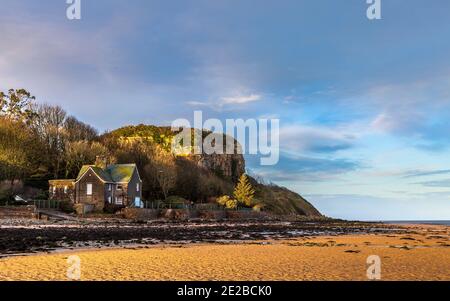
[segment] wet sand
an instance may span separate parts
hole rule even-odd
[[[213,243],[145,246],[123,249],[72,251],[56,254],[5,258],[0,260],[0,280],[67,280],[67,258],[71,255],[78,255],[81,260],[81,280],[367,280],[367,258],[371,255],[379,256],[382,264],[381,271],[382,280],[450,280],[450,227],[432,226],[407,226],[404,233],[386,233],[339,235],[282,239],[283,240],[244,241],[240,243],[222,244]]]
[[[0,220],[0,258],[18,254],[24,254],[46,252],[63,249],[98,248],[114,248],[138,244],[147,246],[178,243],[186,244],[201,243],[211,243],[237,241],[273,240],[322,235],[334,235],[372,233],[395,233],[404,232],[400,226],[354,222],[336,221],[332,220],[311,222],[307,221],[227,221],[165,222],[135,223],[124,220],[111,221],[85,220],[78,222],[61,224],[53,222],[37,224],[33,221],[22,221],[15,223]]]

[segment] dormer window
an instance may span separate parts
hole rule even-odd
[[[140,190],[140,185],[138,182],[136,185],[136,191],[139,192]]]

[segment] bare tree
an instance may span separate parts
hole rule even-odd
[[[67,138],[70,142],[81,141],[90,141],[95,140],[98,136],[98,131],[91,126],[80,121],[76,118],[72,116],[68,116],[64,123],[64,129],[66,133]]]
[[[67,113],[59,106],[53,106],[46,104],[34,106],[34,111],[37,115],[33,120],[32,126],[37,135],[39,136],[46,146],[48,162],[48,166],[50,166],[56,179],[59,176],[61,163],[64,156],[65,148],[65,138],[64,125]]]
[[[66,147],[65,158],[65,177],[75,177],[76,175],[83,165],[88,164],[93,164],[97,157],[106,157],[110,155],[106,147],[101,144],[97,142],[90,142],[81,140],[79,141],[71,142],[67,142]]]
[[[161,189],[165,199],[169,196],[169,192],[175,187],[177,180],[177,172],[176,168],[175,159],[172,153],[166,151],[157,146],[154,149],[152,161],[150,164],[145,167],[145,171],[149,173],[153,173],[154,177],[157,181]]]

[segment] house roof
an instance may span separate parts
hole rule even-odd
[[[113,180],[109,174],[107,172],[100,168],[96,166],[92,165],[84,165],[81,169],[78,175],[77,180],[78,181],[88,170],[90,168],[94,171],[101,180],[105,182],[113,182]]]
[[[134,171],[137,167],[136,164],[116,164],[108,166],[106,170],[111,177],[114,182],[122,183],[126,183],[130,182],[131,178],[133,175]]]
[[[126,183],[130,182],[130,181],[135,169],[137,168],[136,164],[114,164],[109,166],[105,169],[103,169],[94,165],[84,165],[81,169],[78,175],[77,182],[87,171],[90,167],[94,171],[101,180],[105,182]]]

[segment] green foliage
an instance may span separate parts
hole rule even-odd
[[[235,188],[234,192],[234,196],[237,200],[240,203],[248,207],[252,207],[255,193],[255,191],[249,181],[247,176],[244,173],[240,178],[238,183]]]
[[[33,134],[23,123],[3,118],[0,117],[0,180],[10,180],[21,179],[23,178],[35,170],[40,157],[42,148],[39,142]]]
[[[6,93],[0,91],[0,115],[14,121],[22,121],[27,123],[31,121],[35,115],[32,109],[32,102],[36,99],[29,92],[23,89],[11,89]]]
[[[158,127],[150,125],[145,125],[141,124],[136,126],[128,126],[120,128],[111,132],[106,136],[111,136],[116,139],[120,139],[125,142],[132,142],[147,141],[155,144],[159,146],[166,151],[171,151],[172,139],[174,135],[174,132],[172,132],[170,127]]]

